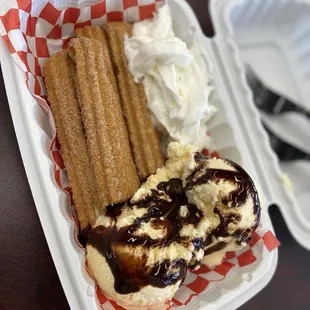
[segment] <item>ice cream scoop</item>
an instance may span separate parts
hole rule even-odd
[[[158,309],[165,306],[166,302],[172,298],[186,274],[187,267],[198,269],[203,262],[214,265],[220,263],[227,251],[242,247],[250,240],[253,230],[257,227],[260,217],[260,207],[258,195],[252,180],[240,166],[228,160],[220,159],[209,159],[198,153],[196,148],[190,145],[183,146],[173,141],[168,148],[168,158],[165,167],[158,169],[156,174],[150,176],[136,193],[129,203],[121,206],[110,206],[105,215],[98,218],[95,227],[90,231],[87,247],[87,261],[89,269],[103,291],[120,305],[128,309]]]
[[[203,239],[204,257],[202,263],[209,265],[216,265],[221,263],[227,251],[235,250],[244,246],[250,241],[253,231],[256,229],[259,222],[261,209],[258,194],[254,184],[252,180],[245,170],[237,164],[229,160],[216,158],[206,159],[199,154],[195,154],[195,160],[196,164],[194,170],[184,179],[184,185],[189,202],[195,204],[199,210],[203,210],[206,220],[214,225],[205,232],[206,239]]]

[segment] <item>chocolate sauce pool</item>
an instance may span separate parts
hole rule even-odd
[[[228,223],[241,221],[237,214],[230,214],[224,217],[216,207],[213,212],[219,215],[220,223],[216,229],[204,239],[199,237],[193,240],[180,236],[180,231],[184,225],[191,224],[196,227],[203,218],[202,212],[193,204],[188,202],[186,191],[210,181],[216,182],[221,179],[226,180],[236,185],[236,189],[223,199],[223,204],[228,205],[232,208],[237,208],[244,204],[249,194],[254,201],[253,211],[259,223],[260,207],[257,192],[251,179],[241,167],[234,163],[226,161],[237,170],[231,171],[219,169],[206,169],[204,165],[206,158],[198,152],[195,157],[198,166],[187,179],[184,187],[181,179],[173,178],[166,182],[162,182],[157,185],[157,189],[152,189],[151,194],[135,204],[138,208],[147,208],[147,213],[141,217],[136,219],[132,225],[117,230],[116,227],[108,228],[97,226],[90,231],[87,243],[97,249],[105,258],[115,279],[114,289],[118,294],[126,294],[136,292],[146,285],[162,288],[176,283],[185,278],[188,264],[184,259],[177,259],[172,261],[166,260],[152,266],[146,266],[148,249],[158,247],[166,247],[175,242],[186,246],[190,243],[194,245],[195,250],[204,249],[207,255],[224,248],[228,243],[220,242],[210,247],[213,238],[229,236],[228,229]],[[153,239],[146,235],[135,235],[134,233],[140,228],[142,223],[149,223],[152,227],[165,229],[166,233],[165,237],[161,239]],[[238,231],[233,234],[238,238],[236,242],[248,242],[253,229],[244,231]],[[106,215],[114,219],[122,213],[124,206],[109,206]],[[180,217],[179,213],[181,206],[186,206],[188,211],[185,217]],[[133,255],[141,246],[144,250],[141,255]],[[132,247],[128,253],[124,254],[124,246]],[[200,262],[195,262],[192,267],[198,266]],[[133,208],[130,204],[125,208]]]

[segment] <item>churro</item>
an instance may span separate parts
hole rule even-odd
[[[79,106],[78,105],[71,69],[68,57],[68,51],[62,51],[51,57],[46,63],[44,67],[45,77],[45,81],[57,131],[57,136],[61,146],[62,155],[69,179],[69,183],[72,190],[73,198],[74,199],[79,221],[82,229],[94,224],[97,214],[100,210],[100,205],[97,198],[95,180],[88,153],[86,139],[84,133]]]
[[[107,74],[114,89],[115,95],[112,100],[115,100],[115,104],[120,107],[120,98],[118,88],[116,81],[115,75],[112,67],[112,63],[109,55],[109,51],[107,39],[105,32],[97,26],[85,26],[87,27],[80,28],[76,30],[76,37],[78,38],[85,37],[90,39],[94,39],[101,42],[101,47],[105,56],[103,59],[106,69]]]
[[[144,181],[150,174],[155,173],[157,168],[163,166],[163,157],[160,148],[159,139],[156,130],[153,128],[149,110],[147,106],[147,100],[142,83],[136,83],[128,69],[128,63],[124,51],[124,37],[126,33],[130,36],[132,32],[132,25],[120,22],[108,22],[104,29],[107,35],[111,58],[116,77],[127,124],[135,162],[140,179]]]
[[[70,40],[69,50],[69,54],[75,65],[75,82],[83,123],[86,133],[88,149],[93,167],[97,184],[99,197],[104,206],[118,203],[129,199],[139,187],[139,182],[135,166],[132,158],[131,153],[127,130],[120,103],[117,99],[118,95],[109,77],[105,59],[109,58],[108,52],[103,49],[99,41],[86,38],[79,38]]]

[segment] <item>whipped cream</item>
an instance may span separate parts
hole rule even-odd
[[[147,96],[149,108],[156,119],[155,125],[160,132],[168,132],[171,137],[183,145],[192,144],[201,149],[210,147],[210,139],[206,135],[207,128],[205,122],[210,116],[212,110],[209,104],[209,99],[213,88],[210,77],[210,65],[195,37],[190,47],[174,35],[172,28],[172,21],[169,6],[165,4],[153,19],[140,22],[134,24],[132,38],[125,38],[125,52],[128,59],[130,70],[136,81],[142,80]]]

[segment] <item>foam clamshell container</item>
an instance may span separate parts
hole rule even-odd
[[[247,84],[241,56],[257,60],[257,67],[268,66],[254,53],[261,53],[257,48],[266,46],[266,37],[261,25],[269,27],[264,14],[271,14],[275,10],[279,13],[280,5],[287,6],[291,22],[286,26],[293,31],[293,23],[299,11],[287,1],[262,1],[211,1],[210,8],[216,34],[213,38],[207,38],[203,33],[196,17],[189,5],[183,0],[168,0],[171,9],[175,34],[189,44],[192,38],[192,30],[196,33],[212,64],[217,97],[216,104],[218,111],[209,124],[209,131],[215,143],[217,150],[221,157],[229,158],[244,166],[255,182],[261,194],[263,209],[260,228],[266,231],[273,231],[267,207],[274,204],[279,206],[292,233],[303,246],[310,249],[310,219],[306,217],[291,191],[287,190],[283,183],[283,176],[278,161],[269,144],[268,137],[261,124],[259,114],[254,105],[252,94]],[[85,269],[85,251],[78,246],[74,239],[76,228],[69,215],[67,195],[58,188],[53,179],[53,166],[50,159],[49,150],[52,135],[47,116],[31,95],[26,85],[24,72],[16,65],[1,38],[0,43],[0,58],[11,112],[18,142],[26,172],[43,229],[58,273],[71,309],[97,309],[101,307],[96,298],[95,284]],[[186,309],[235,309],[247,301],[267,284],[275,272],[278,256],[277,248],[270,252],[264,249],[256,253],[256,262],[241,269],[235,267],[224,280],[212,282],[206,291],[194,296],[191,302],[179,308]],[[283,61],[293,60],[286,69],[286,74],[282,74],[283,83],[287,83],[297,76],[291,76],[297,63],[303,60],[292,57],[296,51],[297,55],[301,51],[293,46],[299,39],[307,35],[307,31],[303,30],[286,43],[285,39],[278,40],[280,30],[275,23],[269,25],[275,29],[270,36],[270,49],[274,52],[274,60],[281,61],[277,53],[279,49],[276,44],[289,44],[293,54],[281,54]],[[299,82],[295,86],[305,103],[310,93],[306,86],[306,76],[310,82],[309,62],[304,65],[300,64]],[[310,10],[308,5],[300,4],[300,10],[305,19]],[[273,81],[280,77],[274,72]],[[264,33],[260,37],[255,34],[260,32]],[[255,52],[250,51],[253,44]],[[285,8],[280,10],[284,15]],[[281,14],[277,13],[277,21]]]

